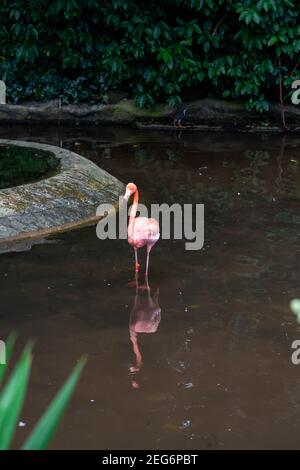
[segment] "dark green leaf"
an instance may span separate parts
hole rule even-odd
[[[73,393],[75,387],[83,369],[86,359],[82,358],[75,367],[67,380],[40,419],[22,448],[24,450],[42,450],[47,447],[53,435],[56,430]]]

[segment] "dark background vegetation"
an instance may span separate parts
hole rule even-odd
[[[0,0],[0,78],[6,81],[9,102],[36,100],[43,101],[61,97],[63,102],[107,102],[107,92],[115,89],[124,91],[134,98],[139,106],[149,106],[159,101],[165,101],[174,106],[191,99],[207,97],[243,100],[247,108],[260,111],[268,110],[269,101],[280,101],[280,87],[283,93],[282,98],[287,99],[291,89],[291,82],[299,77],[300,25],[300,3],[294,0],[109,0]]]

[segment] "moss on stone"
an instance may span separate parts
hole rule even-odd
[[[55,170],[59,165],[59,161],[53,153],[28,147],[23,147],[12,145],[1,144],[0,147],[0,189],[14,186],[35,181]]]

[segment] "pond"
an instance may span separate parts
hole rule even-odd
[[[43,177],[47,176],[57,168],[59,164],[59,160],[55,157],[53,153],[28,147],[24,148],[17,146],[0,144],[0,189],[14,186],[35,181]]]
[[[151,253],[149,280],[152,298],[159,313],[152,334],[138,334],[136,341],[143,360],[141,367],[134,352],[129,330],[136,293],[133,283],[133,253],[126,241],[96,239],[95,226],[57,236],[33,247],[30,251],[1,255],[1,337],[5,339],[10,331],[17,330],[19,334],[18,349],[30,338],[35,338],[33,370],[25,407],[20,418],[26,425],[18,429],[14,446],[19,446],[80,356],[87,352],[89,360],[82,378],[51,448],[88,449],[219,449],[242,448],[298,448],[300,428],[300,368],[291,363],[291,343],[300,337],[300,329],[289,307],[290,300],[300,296],[299,238],[300,166],[300,139],[296,137],[144,132],[121,128],[103,128],[8,127],[0,129],[0,137],[33,140],[66,147],[90,159],[123,181],[138,183],[143,203],[164,202],[205,203],[205,244],[201,251],[186,251],[181,240],[160,240]],[[147,306],[147,289],[137,293]]]

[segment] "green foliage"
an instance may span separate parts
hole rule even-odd
[[[293,299],[290,303],[290,307],[292,311],[296,316],[298,323],[300,323],[300,299]]]
[[[0,399],[0,450],[4,450],[8,448],[11,442],[24,399],[27,387],[31,363],[31,348],[27,347],[24,351],[9,379],[1,392]]]
[[[71,397],[77,382],[80,376],[85,363],[85,359],[81,359],[75,367],[67,380],[42,416],[29,437],[26,441],[22,448],[24,450],[42,450],[46,449],[55,431],[56,430],[63,415],[66,407]]]
[[[32,359],[31,345],[29,344],[24,350],[4,386],[0,391],[0,450],[5,450],[9,448],[13,437],[23,404],[27,388],[29,378]],[[83,357],[75,367],[65,383],[51,403],[22,447],[25,450],[42,450],[46,448],[50,441],[61,419],[71,397],[85,363],[85,359]],[[8,363],[12,350],[15,339],[12,335],[7,342],[7,346],[6,363]],[[8,364],[0,366],[0,379],[2,379]]]
[[[31,182],[40,178],[48,172],[53,171],[59,164],[59,160],[55,157],[53,153],[27,147],[0,145],[0,189],[25,183]]]
[[[15,342],[16,338],[16,334],[14,333],[12,333],[8,338],[6,342],[6,350],[5,352],[6,360],[7,365],[10,359]],[[1,364],[0,362],[0,386],[2,381],[5,373],[6,368],[6,364]]]
[[[290,91],[290,84],[299,74],[300,27],[299,23],[300,5],[294,0],[154,0],[142,3],[135,0],[113,0],[109,2],[96,0],[1,0],[0,13],[5,20],[0,27],[0,75],[7,83],[9,101],[14,102],[25,99],[46,100],[61,96],[64,102],[104,102],[110,89],[124,89],[134,96],[137,103],[140,107],[150,106],[159,101],[166,101],[173,106],[178,106],[183,99],[200,98],[208,96],[220,98],[243,99],[248,109],[267,111],[271,100],[278,100],[279,77],[281,73],[286,97]]]

